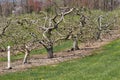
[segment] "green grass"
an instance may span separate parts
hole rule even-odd
[[[120,78],[120,40],[116,40],[107,45],[103,46],[100,50],[94,51],[94,55],[80,59],[74,60],[69,61],[54,65],[55,66],[51,65],[47,66],[35,67],[26,71],[13,73],[2,75],[0,76],[0,80],[119,80]]]
[[[62,51],[66,49],[68,49],[72,47],[72,41],[69,40],[69,41],[64,42],[58,45],[54,46],[54,52],[58,52]],[[44,49],[46,48],[41,48],[43,49],[36,49],[31,51],[31,55],[40,54],[47,54],[46,50]],[[11,56],[11,60],[13,61],[17,60],[22,59],[24,58],[24,54],[22,53],[17,54],[19,55]],[[5,57],[1,58],[0,57],[0,62],[5,61],[7,61],[7,58],[3,58]]]

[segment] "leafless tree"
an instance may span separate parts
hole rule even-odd
[[[44,25],[39,27],[43,32],[42,35],[43,35],[42,40],[39,41],[40,44],[42,44],[48,53],[48,57],[51,58],[55,57],[53,55],[53,46],[55,43],[56,42],[63,39],[66,39],[66,36],[64,36],[60,33],[58,29],[59,29],[60,22],[61,24],[64,19],[64,15],[65,16],[72,12],[73,10],[73,8],[68,11],[64,12],[62,12],[58,13],[57,10],[55,16],[53,18],[49,17],[47,13],[46,12],[42,12],[45,16],[45,20]],[[58,35],[54,37],[56,37],[57,38],[52,38],[55,36],[53,35]],[[48,22],[48,26],[47,24]]]
[[[106,16],[100,15],[98,18],[97,22],[98,22],[97,30],[96,37],[97,40],[101,40],[102,42],[102,35],[105,31],[106,34],[106,32],[111,35],[110,32],[110,26],[116,22],[116,19],[114,17],[112,20],[105,23],[103,23],[103,19],[106,17],[108,16]]]

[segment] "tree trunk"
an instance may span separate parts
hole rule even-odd
[[[25,49],[25,54],[23,62],[24,64],[27,63],[27,62],[30,52],[28,49]]]
[[[46,48],[46,49],[48,53],[48,58],[53,58],[54,57],[53,52],[53,46],[48,47],[50,48]]]
[[[76,38],[74,35],[73,40],[73,48],[71,49],[72,51],[79,50],[78,41],[77,35]]]
[[[101,35],[101,31],[99,31],[98,33],[97,31],[96,40],[98,40],[102,41]]]
[[[114,0],[111,0],[111,12],[114,8]]]

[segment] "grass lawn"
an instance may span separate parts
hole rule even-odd
[[[99,50],[93,52],[95,53],[95,54],[91,56],[80,59],[73,60],[69,61],[54,65],[50,65],[46,66],[35,67],[26,71],[21,72],[11,73],[3,75],[0,76],[0,80],[120,80],[120,40],[116,40],[110,43],[111,44],[106,45]]]

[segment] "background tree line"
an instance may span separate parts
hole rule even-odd
[[[98,9],[102,10],[109,11],[113,10],[119,7],[120,1],[120,0],[1,0],[0,3],[0,15],[3,16],[8,16],[12,14],[12,13],[15,14],[28,13],[37,12],[37,13],[42,10],[46,10],[49,11],[50,9],[50,7],[51,9],[53,5],[56,4],[59,6],[68,7],[86,7],[90,9]]]

